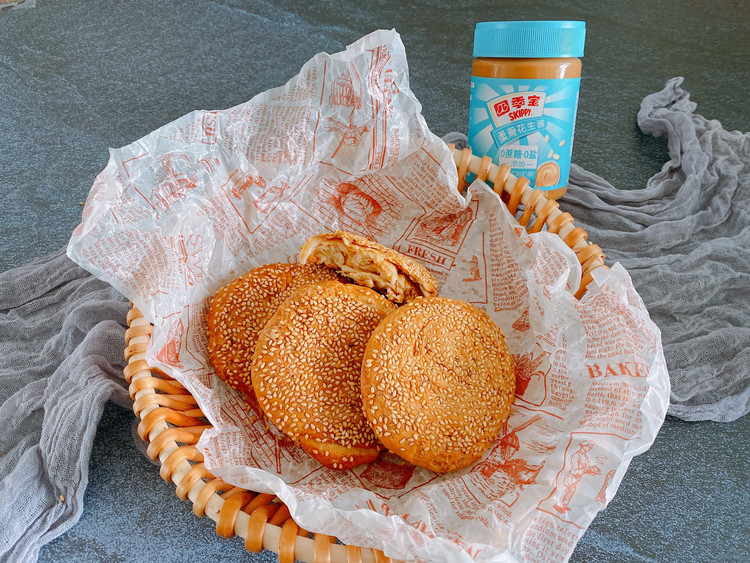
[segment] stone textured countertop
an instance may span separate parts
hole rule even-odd
[[[421,102],[427,124],[436,135],[466,130],[473,29],[477,21],[508,19],[582,19],[588,24],[573,162],[624,189],[638,189],[668,161],[666,140],[643,135],[635,123],[641,100],[675,76],[683,76],[698,113],[721,122],[727,130],[750,131],[750,108],[745,99],[750,80],[750,3],[722,0],[711,3],[593,0],[569,5],[551,1],[509,4],[467,0],[463,3],[386,1],[375,2],[264,0],[86,2],[81,0],[37,0],[33,6],[0,12],[0,186],[3,208],[0,224],[0,270],[6,270],[62,248],[80,219],[82,206],[94,179],[107,162],[109,147],[120,147],[193,110],[228,108],[289,80],[307,60],[320,51],[333,53],[376,28],[395,28],[406,46],[412,89]],[[613,501],[597,516],[573,554],[571,561],[750,561],[750,475],[750,416],[731,423],[688,423],[668,417],[652,448],[634,459]],[[217,536],[209,518],[198,519],[133,442],[133,413],[111,404],[105,410],[92,453],[85,511],[79,523],[41,550],[40,561],[166,561],[277,560],[270,552],[249,555],[239,537],[228,541]]]

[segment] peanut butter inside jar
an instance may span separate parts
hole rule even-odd
[[[529,177],[532,186],[545,190],[545,198],[556,199],[562,197],[567,189],[581,72],[585,22],[540,21],[536,22],[484,22],[476,25],[469,122],[469,145],[477,156],[490,155],[496,165],[507,164],[514,175]]]

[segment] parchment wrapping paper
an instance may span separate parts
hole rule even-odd
[[[597,512],[613,497],[632,457],[650,447],[666,414],[670,387],[659,334],[623,267],[595,270],[595,282],[580,302],[572,297],[581,277],[576,258],[557,236],[544,232],[529,236],[485,183],[475,182],[464,197],[458,193],[456,168],[445,144],[428,130],[409,84],[404,48],[396,31],[376,31],[336,54],[315,55],[290,82],[225,111],[196,111],[111,154],[109,162],[94,184],[67,252],[72,259],[125,294],[155,325],[147,360],[184,384],[197,399],[214,428],[205,432],[199,444],[208,468],[216,475],[245,488],[278,494],[302,528],[337,536],[346,543],[378,548],[394,558],[440,560],[565,561]],[[307,237],[338,228],[362,234],[420,260],[437,278],[442,295],[466,300],[487,311],[505,333],[518,367],[518,391],[513,411],[496,443],[478,463],[442,477],[385,453],[376,462],[347,471],[328,470],[252,416],[237,394],[217,379],[208,358],[205,316],[212,293],[235,277],[263,263],[295,260]]]

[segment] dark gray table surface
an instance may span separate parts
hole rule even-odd
[[[750,132],[750,106],[746,101],[750,78],[750,4],[742,1],[678,2],[591,0],[568,5],[548,0],[532,3],[464,1],[461,5],[435,1],[319,2],[218,0],[213,2],[37,0],[34,7],[0,12],[0,192],[3,204],[0,225],[0,272],[62,248],[80,219],[81,207],[96,174],[106,165],[109,147],[120,147],[193,110],[227,108],[286,81],[317,51],[336,52],[376,28],[396,28],[406,46],[412,89],[421,102],[427,123],[436,135],[466,130],[473,27],[475,22],[502,19],[583,19],[588,30],[573,161],[623,189],[640,189],[668,158],[665,140],[642,135],[635,122],[641,98],[662,88],[667,79],[680,75],[702,115],[721,121],[725,128]],[[634,459],[613,502],[598,515],[573,554],[571,561],[750,561],[750,496],[747,464],[750,457],[750,416],[730,424],[687,423],[668,417],[651,450]],[[248,555],[240,539],[226,540],[216,537],[211,520],[197,518],[135,445],[131,435],[132,413],[112,404],[105,409],[94,446],[84,514],[78,525],[43,548],[40,561],[275,560],[273,554]]]

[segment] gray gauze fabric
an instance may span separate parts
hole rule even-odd
[[[644,98],[637,120],[644,133],[667,137],[670,160],[639,190],[621,190],[580,168],[572,167],[571,185],[562,205],[589,233],[589,240],[602,246],[610,261],[619,261],[628,271],[654,322],[660,327],[672,386],[669,414],[687,420],[733,421],[750,411],[750,133],[724,130],[719,122],[695,114],[696,106],[681,87],[683,78],[673,78],[662,91]]]
[[[610,260],[620,261],[629,271],[655,322],[661,327],[673,388],[670,413],[683,419],[729,421],[747,413],[750,391],[750,230],[746,217],[750,206],[750,162],[747,135],[723,130],[720,124],[694,114],[695,107],[675,79],[663,91],[645,98],[638,121],[645,132],[667,136],[671,159],[643,190],[620,191],[595,175],[573,166],[570,189],[562,204],[608,254]],[[69,260],[62,251],[0,275],[0,459],[0,560],[35,561],[40,546],[66,531],[80,518],[93,439],[106,400],[131,405],[122,376],[125,320],[129,304],[108,285],[96,279]],[[462,134],[451,134],[446,140],[466,142]]]
[[[129,306],[127,301],[107,284],[91,276],[61,251],[0,275],[0,448],[0,561],[35,561],[41,546],[64,532],[79,520],[83,510],[83,498],[88,479],[89,459],[97,427],[106,401],[110,399],[124,406],[132,405],[122,376],[125,320]]]
[[[750,134],[724,130],[720,123],[695,114],[696,106],[681,87],[682,77],[669,80],[664,89],[643,99],[637,122],[644,133],[667,137],[670,159],[642,190],[624,185],[620,190],[598,176],[572,164],[568,190],[559,208],[570,213],[589,234],[588,240],[601,246],[608,256],[607,263],[620,262],[628,271],[654,322],[660,327],[672,387],[669,414],[690,421],[707,420],[729,422],[749,413],[750,403]],[[466,145],[466,135],[453,133],[448,140],[459,146]]]

